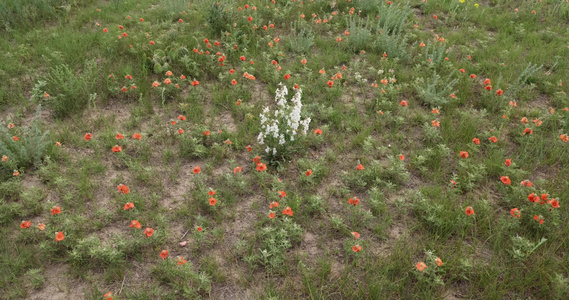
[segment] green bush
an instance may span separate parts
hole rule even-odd
[[[97,68],[97,64],[94,60],[86,60],[82,71],[78,74],[65,64],[58,65],[52,68],[44,81],[39,80],[32,91],[31,101],[45,101],[54,112],[55,116],[59,118],[66,117],[82,110],[88,105],[89,101],[93,101],[96,97],[96,93],[92,93],[97,82],[98,73]]]
[[[0,126],[0,156],[6,156],[6,162],[0,162],[0,177],[7,177],[12,176],[13,170],[20,168],[25,168],[33,165],[37,168],[44,158],[47,147],[49,142],[47,136],[50,131],[42,131],[40,127],[39,115],[41,111],[41,105],[38,105],[35,118],[32,122],[31,127],[24,127],[22,131],[18,133],[17,129],[9,129],[4,124]],[[14,140],[14,137],[18,137],[18,141]]]

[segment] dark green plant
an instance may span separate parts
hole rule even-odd
[[[225,32],[229,30],[229,27],[232,22],[232,18],[226,10],[226,8],[221,6],[215,1],[209,8],[207,12],[207,21],[210,32],[216,36],[220,36],[222,32]]]

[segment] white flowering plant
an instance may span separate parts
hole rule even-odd
[[[258,143],[265,146],[265,153],[270,159],[270,161],[274,161],[278,158],[283,158],[295,150],[295,144],[305,136],[308,130],[311,120],[309,116],[302,119],[302,105],[301,100],[302,90],[298,88],[289,102],[287,99],[288,91],[287,87],[280,83],[275,96],[276,107],[272,112],[268,105],[260,115],[261,129],[257,139]]]

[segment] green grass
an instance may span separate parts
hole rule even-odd
[[[11,0],[0,3],[0,82],[1,156],[8,156],[0,167],[0,299],[44,298],[101,299],[110,291],[115,299],[564,299],[569,296],[568,215],[563,195],[568,193],[569,144],[560,137],[569,133],[568,62],[569,3],[561,0],[480,2],[455,0],[398,2],[358,1],[234,1],[222,0],[219,4],[203,0],[23,1]],[[259,134],[269,130],[260,121],[276,110],[275,93],[281,82],[289,88],[288,107],[280,106],[278,129],[286,144],[268,134],[260,145]],[[287,118],[292,112],[296,84],[302,90],[300,120],[311,120],[305,134],[301,124],[293,137]],[[530,193],[545,197],[537,203],[527,201]],[[258,173],[257,155],[268,169]],[[120,183],[131,189],[127,195],[117,191]],[[56,242],[54,233],[62,231],[66,238]],[[128,227],[134,219],[142,224],[140,229]],[[509,176],[512,185],[502,184],[501,176]],[[522,212],[519,219],[509,214],[515,208]],[[61,207],[61,214],[51,215],[53,206]],[[146,227],[155,230],[151,237],[144,236]],[[420,261],[428,266],[422,272],[416,268]],[[32,222],[30,228],[21,228],[23,220]],[[466,207],[473,207],[474,215],[466,215]],[[361,200],[356,206],[348,202],[355,197]],[[282,213],[289,206],[293,216]],[[188,261],[178,266],[179,256]],[[519,185],[529,179],[533,186]],[[168,258],[158,256],[168,249]],[[122,152],[110,151],[120,145]]]

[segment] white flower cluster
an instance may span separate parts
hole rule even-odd
[[[367,79],[362,77],[362,75],[358,72],[357,71],[354,75],[357,82],[360,83],[367,83]]]
[[[261,130],[257,138],[259,144],[267,144],[265,151],[268,154],[276,155],[278,148],[283,149],[287,143],[294,142],[295,137],[298,133],[298,129],[302,124],[302,134],[306,135],[311,119],[308,117],[301,120],[302,105],[301,100],[302,89],[297,89],[295,94],[289,103],[286,98],[288,94],[288,88],[280,83],[280,87],[276,91],[275,100],[277,107],[271,116],[269,107],[265,107],[263,111],[260,115],[261,125]]]

